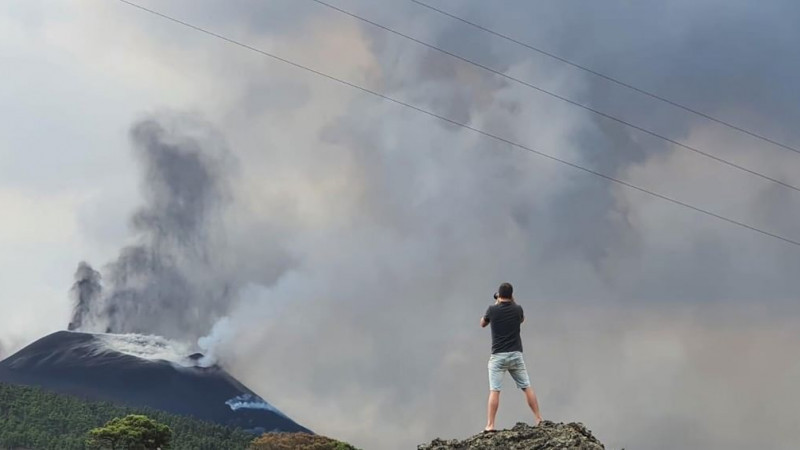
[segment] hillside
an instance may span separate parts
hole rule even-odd
[[[110,419],[136,413],[146,415],[171,427],[174,433],[174,449],[210,450],[245,449],[255,437],[250,433],[216,424],[145,408],[134,408],[119,406],[106,402],[88,401],[75,397],[47,392],[39,388],[10,385],[0,382],[0,447],[5,448],[21,447],[26,448],[64,450],[83,450],[87,431],[102,425]]]
[[[241,383],[219,366],[200,364],[201,354],[189,355],[188,350],[158,336],[101,334],[60,331],[40,339],[0,362],[0,382],[44,388],[49,391],[138,408],[148,408],[174,414],[189,416],[223,425],[250,430],[257,434],[267,431],[310,432],[297,423]]]
[[[576,450],[601,450],[605,447],[581,423],[556,423],[549,421],[542,421],[540,425],[535,427],[522,423],[517,423],[511,430],[502,430],[492,433],[482,433],[461,441],[436,439],[429,444],[418,445],[418,450],[463,450],[467,449],[478,450],[561,450],[565,449]]]

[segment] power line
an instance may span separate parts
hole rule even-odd
[[[588,111],[605,118],[616,122],[701,155],[707,158],[790,189],[800,192],[800,188],[791,184],[747,168],[689,145],[657,133],[591,107],[507,74],[477,62],[415,38],[370,20],[321,0],[309,0],[321,5],[399,36],[446,55],[475,66],[502,77]]]
[[[655,197],[693,210],[738,226],[800,247],[800,242],[715,213],[649,190],[616,178],[559,158],[524,145],[457,121],[405,102],[303,65],[211,31],[126,0],[117,0],[128,5],[157,16],[235,45],[255,52],[273,59],[350,87],[454,125],[467,129],[492,139],[566,165],[573,168]]]
[[[636,92],[668,104],[706,119],[753,137],[793,152],[800,153],[800,149],[791,146],[725,121],[654,93],[635,86],[570,60],[488,28],[418,0],[408,0],[414,3],[495,36],[506,40],[592,74],[608,81]]]

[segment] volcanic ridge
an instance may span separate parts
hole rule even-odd
[[[204,366],[202,355],[191,354],[179,345],[155,336],[99,334],[68,331],[59,331],[40,339],[0,362],[0,382],[21,385],[35,386],[54,392],[95,400],[101,400],[136,407],[146,407],[175,414],[192,416],[199,419],[261,433],[267,431],[310,432],[254,393],[217,365]]]

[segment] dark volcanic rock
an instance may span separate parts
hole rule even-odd
[[[548,421],[542,421],[539,426],[533,427],[523,423],[517,423],[511,430],[502,430],[492,433],[479,434],[462,441],[435,439],[429,444],[418,445],[418,450],[567,450],[601,450],[605,447],[581,423],[555,423]]]
[[[251,391],[218,366],[207,367],[187,366],[160,359],[148,359],[117,351],[103,344],[104,335],[62,331],[44,337],[0,362],[0,382],[40,387],[54,392],[82,397],[93,400],[102,400],[135,407],[147,407],[172,413],[192,416],[203,420],[260,432],[269,431],[309,432]]]

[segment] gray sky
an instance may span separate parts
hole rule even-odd
[[[437,436],[462,438],[483,426],[489,335],[476,324],[498,283],[512,281],[529,318],[523,330],[527,363],[547,419],[584,422],[610,448],[791,448],[798,424],[800,361],[799,248],[598,179],[157,18],[118,2],[11,1],[0,5],[0,208],[0,355],[6,355],[46,333],[65,328],[71,317],[69,291],[79,261],[88,261],[104,275],[104,289],[112,287],[121,259],[132,247],[159,248],[177,279],[177,294],[136,300],[157,310],[194,313],[170,326],[167,313],[149,322],[141,311],[121,330],[164,334],[193,343],[217,322],[214,353],[231,372],[302,425],[366,448],[408,448]],[[144,5],[487,131],[798,241],[800,194],[717,164],[306,1],[141,1]],[[451,0],[434,4],[641,87],[794,146],[800,146],[796,47],[800,7],[787,0],[761,4],[728,1],[628,2],[467,2]],[[403,1],[336,0],[336,5],[744,166],[797,185],[800,156],[637,95]],[[213,208],[199,210],[203,230],[175,248],[142,222],[157,223],[172,212],[165,183],[195,174],[142,157],[143,141],[130,138],[133,129],[151,120],[165,128],[162,144],[197,155],[227,155],[223,189]],[[501,399],[500,426],[530,419],[521,396],[508,389]]]

